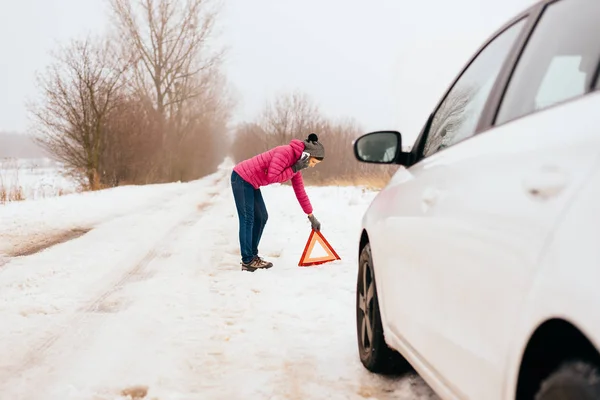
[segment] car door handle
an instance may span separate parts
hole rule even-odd
[[[428,188],[423,192],[422,199],[423,203],[424,203],[430,206],[435,204],[435,203],[439,197],[439,193],[440,193],[437,189],[433,188]]]
[[[543,200],[558,196],[568,185],[568,175],[555,166],[544,166],[538,171],[524,179],[524,188],[530,196]]]
[[[432,207],[436,204],[441,195],[441,191],[435,188],[426,188],[422,195],[422,211],[425,213]]]

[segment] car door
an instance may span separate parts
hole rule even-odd
[[[386,320],[386,329],[433,371],[444,364],[441,359],[447,352],[447,339],[443,331],[448,318],[444,305],[444,282],[438,268],[430,267],[440,263],[448,265],[446,242],[452,239],[445,234],[446,225],[444,219],[434,218],[436,197],[442,189],[452,186],[452,178],[436,167],[443,152],[431,157],[435,153],[446,147],[455,145],[473,135],[487,99],[506,59],[526,23],[526,19],[522,19],[507,28],[489,42],[465,69],[449,91],[432,117],[429,139],[424,144],[425,159],[408,170],[397,173],[379,197],[378,202],[385,203],[387,215],[377,221],[379,225],[375,230],[378,236],[372,242],[374,263],[376,268],[378,290],[382,292],[380,303]]]
[[[430,249],[415,262],[412,275],[413,282],[436,289],[436,303],[420,311],[432,313],[427,316],[412,317],[436,332],[428,336],[438,340],[432,348],[437,352],[424,354],[458,395],[466,399],[500,399],[502,395],[504,365],[513,329],[518,320],[520,307],[526,299],[534,278],[539,258],[561,214],[588,175],[598,164],[600,149],[597,128],[600,124],[600,93],[590,93],[600,57],[600,3],[594,0],[560,0],[549,4],[542,14],[516,66],[499,109],[495,127],[457,145],[438,152],[444,141],[457,135],[456,130],[439,139],[440,124],[433,126],[425,146],[426,157],[414,172],[427,211],[412,243],[430,241]],[[414,287],[412,294],[417,295],[418,287]]]

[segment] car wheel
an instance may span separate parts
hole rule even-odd
[[[600,399],[600,375],[597,369],[588,363],[580,362],[574,362],[565,365],[552,374],[543,382],[539,391],[535,396],[535,400],[593,400]]]
[[[379,373],[400,372],[406,369],[408,365],[401,355],[387,346],[385,341],[378,301],[370,244],[367,243],[360,255],[357,281],[356,302],[356,316],[358,347],[361,362],[369,371]]]

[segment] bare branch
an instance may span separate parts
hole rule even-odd
[[[214,28],[217,12],[209,8],[211,1],[207,0],[137,0],[137,14],[129,0],[110,0],[117,25],[126,46],[138,54],[139,60],[144,68],[136,73],[140,90],[147,91],[150,86],[141,83],[147,79],[151,84],[156,109],[167,122],[171,118],[169,106],[177,102],[193,99],[194,95],[181,96],[181,91],[190,91],[189,78],[195,78],[208,68],[216,64],[223,54],[219,51],[212,55],[205,54]],[[138,24],[138,14],[142,21]]]
[[[54,61],[47,69],[45,75],[39,77],[38,84],[41,90],[41,101],[29,106],[36,131],[38,135],[37,140],[49,151],[67,164],[71,169],[83,171],[90,185],[94,184],[94,177],[98,171],[102,148],[103,125],[109,112],[114,106],[114,100],[122,86],[122,77],[129,65],[114,57],[113,50],[108,41],[95,41],[88,38],[84,40],[75,40],[54,55]]]

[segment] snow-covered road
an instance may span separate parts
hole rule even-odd
[[[317,215],[323,225],[323,232],[343,260],[317,267],[299,268],[297,263],[311,228],[289,187],[273,186],[262,190],[270,214],[260,253],[276,265],[268,271],[240,272],[237,237],[237,219],[229,185],[230,165],[224,164],[216,174],[192,183],[117,188],[112,190],[8,205],[0,209],[0,266],[0,346],[0,400],[104,400],[131,399],[134,392],[154,400],[243,399],[436,399],[417,376],[395,379],[373,376],[363,368],[357,356],[354,319],[356,237],[361,216],[374,194],[355,188],[307,188]],[[16,257],[15,249],[76,228],[89,232],[31,255]]]

